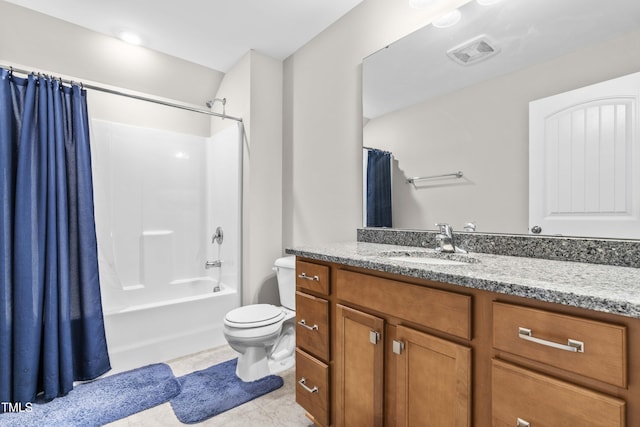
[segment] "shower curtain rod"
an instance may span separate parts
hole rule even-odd
[[[146,97],[116,90],[96,85],[80,82],[76,82],[72,80],[67,80],[60,78],[56,78],[45,73],[41,73],[33,71],[23,70],[10,66],[0,65],[2,67],[9,70],[11,74],[15,72],[27,75],[31,74],[48,76],[67,84],[79,84],[82,88],[94,90],[130,98],[162,105],[189,111],[222,118],[223,119],[229,119],[242,122],[242,118],[235,117],[224,114],[217,113],[207,110],[174,103]]]
[[[376,148],[365,146],[364,146],[361,148],[371,151],[375,150],[382,151],[392,154],[394,154],[390,151],[384,150]]]

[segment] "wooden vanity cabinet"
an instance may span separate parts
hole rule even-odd
[[[337,304],[336,313],[335,348],[336,371],[334,388],[336,392],[335,422],[338,427],[415,426],[446,426],[459,427],[471,425],[471,348],[425,332],[422,328],[442,332],[453,333],[466,337],[470,336],[470,297],[342,269],[337,269],[335,284]]]
[[[577,425],[587,427],[624,427],[626,423],[626,401],[544,373],[546,366],[550,370],[557,368],[574,375],[577,381],[591,379],[623,389],[627,389],[627,330],[625,326],[513,304],[493,301],[493,346],[506,354],[507,359],[512,355],[520,358],[523,363],[531,362],[541,364],[540,368],[534,370],[496,359],[492,360],[492,426],[540,426]]]
[[[296,399],[307,411],[309,418],[322,427],[336,426],[353,427],[473,426],[550,427],[573,425],[584,427],[631,427],[640,425],[640,319],[616,315],[530,299],[302,258],[296,265],[306,271],[297,288],[297,320],[305,323],[298,326],[297,380],[305,379],[305,384],[297,384]]]
[[[332,386],[330,372],[330,306],[328,298],[330,291],[330,270],[328,266],[296,259],[296,402],[306,410],[308,418],[320,426],[329,426],[331,422],[331,390]]]

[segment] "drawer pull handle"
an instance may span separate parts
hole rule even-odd
[[[309,330],[313,330],[317,331],[319,329],[317,324],[315,324],[312,326],[307,325],[305,320],[303,319],[297,323],[299,324],[299,325]]]
[[[518,330],[519,338],[536,343],[547,346],[571,352],[584,352],[584,343],[580,341],[569,339],[567,345],[546,340],[539,338],[533,336],[532,330],[524,327],[519,327]]]
[[[516,427],[531,427],[531,424],[527,421],[520,418],[517,418],[517,422]]]
[[[304,272],[299,275],[298,274],[298,278],[306,280],[317,281],[321,280],[317,277],[319,276],[315,275],[313,277],[305,275],[307,274],[305,273]]]
[[[306,380],[303,376],[298,382],[299,385],[304,388],[307,392],[312,393],[317,393],[319,390],[317,386],[312,387],[314,388],[309,388],[306,384]]]

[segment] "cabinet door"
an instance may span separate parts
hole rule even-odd
[[[397,341],[393,341],[394,351],[397,355],[397,414],[398,426],[467,427],[471,425],[471,349],[461,345],[402,326],[397,326]]]
[[[383,334],[384,320],[380,318],[337,304],[336,309],[336,388],[336,425],[348,427],[370,427],[383,425],[384,373],[384,339]]]

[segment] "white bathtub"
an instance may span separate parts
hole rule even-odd
[[[160,301],[110,309],[106,306],[104,314],[105,327],[112,369],[109,374],[127,370],[153,363],[161,362],[225,344],[223,333],[223,318],[226,313],[237,306],[239,297],[236,290],[222,284],[219,292],[213,292],[209,287],[214,281],[202,281],[195,286],[207,287],[208,292]]]

